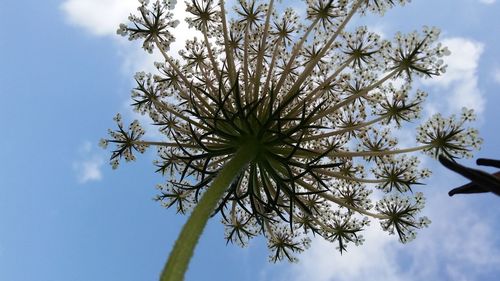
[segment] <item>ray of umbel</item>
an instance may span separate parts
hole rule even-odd
[[[203,36],[186,41],[185,48],[175,55],[168,51],[178,24],[172,12],[175,1],[140,1],[138,13],[129,17],[130,24],[120,24],[118,34],[143,41],[143,49],[151,53],[156,47],[165,59],[157,64],[158,74],[136,73],[137,86],[132,92],[133,109],[148,115],[164,136],[162,140],[143,140],[144,131],[136,120],[126,128],[119,113],[115,119],[119,129],[109,131],[110,138],[101,141],[104,147],[111,143],[115,145],[110,162],[115,169],[121,159],[135,160],[134,154],[152,146],[158,147],[157,172],[164,174],[168,181],[158,185],[158,200],[166,207],[174,207],[178,213],[190,213],[162,274],[161,280],[182,280],[195,246],[209,217],[219,213],[226,230],[227,242],[245,246],[252,237],[262,235],[267,238],[271,261],[287,260],[296,261],[295,255],[309,246],[309,235],[318,235],[331,242],[343,253],[351,243],[358,245],[363,242],[362,232],[371,220],[378,220],[384,231],[397,235],[403,244],[413,239],[416,230],[429,224],[429,219],[417,216],[425,204],[422,192],[412,193],[412,189],[431,173],[420,167],[415,152],[421,151],[433,157],[467,157],[482,143],[475,130],[464,125],[475,118],[470,110],[464,109],[460,116],[444,117],[437,114],[417,127],[416,146],[401,147],[392,133],[407,123],[418,121],[427,93],[410,88],[415,78],[430,78],[442,74],[446,67],[441,58],[449,54],[447,48],[436,42],[440,31],[425,26],[421,32],[397,33],[393,40],[384,40],[364,26],[353,28],[347,25],[356,14],[382,13],[397,4],[405,4],[409,0],[308,0],[304,19],[290,5],[298,1],[263,1],[239,0],[236,9],[228,11],[223,0],[187,0],[188,24]]]

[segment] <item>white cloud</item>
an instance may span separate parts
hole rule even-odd
[[[383,23],[376,23],[378,24],[370,25],[369,27],[369,31],[374,33],[380,36],[381,39],[389,39],[388,33],[387,30],[388,29],[386,25]]]
[[[120,23],[128,23],[128,19],[129,14],[138,14],[137,8],[140,3],[136,0],[67,0],[61,4],[61,8],[68,22],[73,25],[81,28],[92,35],[99,36],[107,36],[113,40],[112,43],[116,46],[118,55],[122,61],[122,71],[124,75],[129,76],[136,72],[143,71],[157,74],[157,70],[154,65],[154,61],[165,61],[162,55],[156,48],[153,54],[149,54],[142,49],[140,40],[131,42],[115,33]],[[180,23],[173,32],[176,40],[170,47],[169,55],[179,59],[178,51],[184,48],[185,41],[196,36],[201,38],[201,34],[194,29],[190,29],[184,19],[187,17],[186,6],[183,0],[178,2],[173,11],[174,18],[180,21]],[[127,99],[124,105],[125,110],[129,110],[129,117],[133,119],[139,119],[146,128],[147,136],[156,139],[161,136],[157,133],[157,127],[150,125],[151,121],[149,118],[132,111],[130,105],[130,101],[127,95]],[[88,161],[80,164],[79,170],[86,169],[88,177],[79,177],[84,181],[101,178],[98,172],[100,162],[94,159],[95,161]]]
[[[135,13],[140,3],[136,0],[67,0],[62,3],[60,7],[64,14],[68,23],[79,28],[92,35],[99,36],[106,36],[112,39],[116,45],[118,50],[118,54],[122,59],[122,70],[126,76],[137,71],[154,71],[153,62],[160,58],[157,54],[151,55],[142,50],[139,44],[133,44],[124,38],[116,34],[119,24],[127,22],[127,18],[131,13]]]
[[[427,211],[433,222],[430,228],[421,232],[421,237],[408,249],[413,262],[409,271],[413,280],[437,279],[434,277],[438,274],[446,276],[445,280],[478,280],[477,276],[482,273],[500,267],[500,251],[498,247],[499,240],[494,230],[499,225],[495,225],[494,216],[488,217],[480,213],[478,204],[467,205],[466,200],[462,197],[449,198],[443,191],[439,194],[434,194],[429,196],[430,201]],[[436,187],[450,186],[449,180],[441,178],[442,185]]]
[[[493,73],[493,75],[494,81],[500,84],[500,68],[496,68]]]
[[[68,22],[73,25],[80,28],[89,33],[96,36],[107,36],[112,39],[117,49],[118,56],[122,59],[122,71],[124,75],[129,76],[136,72],[143,71],[157,74],[157,70],[154,65],[154,61],[165,61],[162,55],[156,48],[153,54],[149,54],[142,49],[140,40],[131,42],[115,33],[120,23],[128,23],[128,19],[129,14],[137,14],[137,8],[140,3],[136,0],[67,0],[61,4],[61,8]],[[202,38],[201,33],[192,28],[190,29],[184,19],[188,16],[184,1],[178,1],[173,12],[174,18],[180,21],[180,23],[173,32],[176,40],[170,47],[169,55],[179,59],[178,51],[184,48],[185,41],[196,36]],[[139,119],[145,128],[147,133],[146,137],[156,140],[164,136],[158,133],[156,126],[151,125],[151,120],[146,116],[142,116],[131,109],[128,95],[123,107],[127,111],[129,119]],[[102,163],[97,159],[91,159],[87,161],[79,163],[78,170],[88,171],[78,177],[82,183],[91,180],[99,180],[101,176],[99,168]]]
[[[73,162],[73,168],[76,174],[77,180],[80,184],[83,184],[92,181],[98,181],[102,179],[102,174],[101,169],[104,163],[104,160],[102,156],[98,154],[93,152],[92,144],[86,140],[79,149],[79,152],[81,160]]]
[[[85,183],[91,181],[98,181],[102,179],[101,167],[104,163],[103,159],[99,157],[93,157],[90,159],[75,163],[74,167],[77,172],[77,178],[79,183]]]
[[[480,0],[478,1],[484,4],[493,4],[497,1],[495,0]]]
[[[119,40],[122,38],[117,38],[118,43],[119,55],[122,60],[122,70],[125,75],[129,76],[137,72],[142,71],[153,73],[158,72],[153,62],[159,61],[163,61],[162,54],[155,49],[153,54],[146,53],[139,44],[133,44],[129,41],[125,40]],[[132,77],[129,81],[133,81]]]
[[[131,12],[136,11],[138,4],[138,0],[68,0],[62,3],[61,8],[66,15],[68,21],[72,24],[83,28],[92,34],[101,36],[110,35],[115,35],[119,24],[126,21],[128,16]]]
[[[396,242],[394,238],[381,231],[378,225],[373,224],[364,234],[366,241],[363,246],[357,247],[350,245],[347,252],[341,256],[335,248],[335,245],[325,241],[321,238],[314,239],[311,248],[301,256],[299,264],[293,266],[291,280],[296,281],[305,281],[309,280],[322,281],[328,281],[333,280],[337,281],[350,280],[397,280],[398,273],[394,261],[395,260],[394,251],[388,251]]]
[[[454,37],[442,40],[443,45],[448,46],[452,54],[444,59],[448,66],[445,74],[428,80],[423,80],[423,84],[436,87],[435,92],[438,93],[440,92],[445,93],[449,91],[451,94],[447,95],[446,101],[448,108],[444,109],[453,112],[457,112],[463,107],[473,108],[479,114],[483,112],[485,104],[485,100],[478,86],[478,77],[477,73],[479,65],[479,61],[484,49],[484,45],[479,42],[465,38]]]
[[[142,71],[155,72],[153,61],[164,61],[158,51],[151,55],[142,50],[139,44],[132,44],[127,40],[115,33],[120,23],[128,23],[127,17],[131,14],[138,13],[137,8],[140,3],[136,0],[67,0],[61,4],[61,8],[65,15],[68,22],[73,25],[82,28],[90,34],[100,36],[109,36],[118,42],[119,53],[123,60],[123,70],[128,74],[138,71]],[[176,39],[172,45],[169,54],[178,58],[178,51],[184,48],[184,44],[187,39],[191,39],[195,36],[200,37],[200,33],[193,29],[189,29],[187,24],[183,19],[188,15],[185,9],[185,3],[179,0],[173,11],[175,19],[179,19],[180,23],[173,33]]]
[[[498,214],[491,213],[491,217],[486,217],[477,211],[478,206],[470,206],[464,203],[463,197],[449,198],[446,194],[446,190],[428,194],[428,205],[425,211],[433,221],[429,229],[420,230],[416,240],[404,245],[397,242],[397,237],[388,235],[380,229],[379,225],[375,223],[364,233],[366,240],[365,244],[358,247],[352,246],[341,257],[335,249],[335,245],[324,241],[319,238],[312,242],[312,247],[301,256],[301,261],[285,273],[280,280],[295,281],[304,281],[308,280],[325,281],[402,280],[408,281],[427,280],[476,280],[482,274],[497,270],[500,266],[500,258],[499,239],[493,230],[499,225],[494,218]],[[441,178],[442,186],[435,186],[441,188],[450,185],[449,178],[445,186],[446,179]]]

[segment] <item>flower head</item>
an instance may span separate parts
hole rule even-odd
[[[118,144],[111,157],[114,164],[121,158],[132,160],[134,151],[142,152],[146,146],[158,146],[157,171],[169,177],[167,183],[158,186],[160,193],[157,198],[166,207],[175,207],[179,213],[186,213],[193,209],[231,162],[244,151],[251,156],[235,174],[218,200],[214,213],[220,213],[228,242],[246,245],[250,239],[260,234],[267,238],[272,261],[296,260],[293,254],[301,252],[309,245],[308,234],[312,233],[336,244],[342,253],[350,243],[358,245],[364,241],[362,233],[371,218],[380,220],[383,230],[397,234],[403,243],[414,238],[415,230],[428,225],[428,219],[417,217],[425,202],[420,192],[411,199],[406,194],[431,172],[420,168],[418,158],[404,155],[421,150],[435,157],[443,153],[449,157],[469,156],[471,148],[479,148],[480,141],[475,130],[464,127],[466,121],[472,120],[472,113],[465,110],[460,121],[436,115],[418,128],[416,140],[422,145],[414,147],[400,147],[392,132],[407,122],[418,119],[426,94],[420,90],[412,91],[411,84],[415,77],[427,78],[439,75],[446,70],[441,58],[449,52],[437,42],[438,29],[425,27],[422,33],[397,34],[392,41],[382,39],[364,26],[349,31],[347,24],[355,14],[373,11],[380,13],[397,4],[406,4],[405,0],[332,0],[306,1],[307,17],[302,22],[292,9],[281,6],[273,1],[239,0],[232,18],[228,18],[223,1],[205,0],[187,0],[188,24],[202,32],[202,38],[189,39],[178,60],[168,53],[168,46],[174,39],[172,30],[176,24],[168,3],[141,1],[140,16],[130,16],[132,25],[120,25],[119,33],[133,39],[142,39],[147,52],[157,47],[166,61],[156,64],[160,73],[154,75],[139,73],[136,77],[137,87],[132,91],[133,105],[140,113],[148,113],[165,138],[158,141],[142,141],[143,131],[135,121],[127,132],[118,120],[119,129],[111,132],[111,139],[104,142]],[[374,203],[377,188],[388,194]],[[396,86],[392,82],[399,78],[405,79],[406,85]]]
[[[464,128],[464,123],[474,119],[472,111],[464,110],[461,119],[458,120],[454,115],[449,118],[445,118],[440,114],[436,114],[428,121],[419,127],[417,133],[417,141],[426,145],[427,146],[424,151],[436,157],[441,154],[445,155],[449,158],[465,157],[469,158],[472,157],[471,149],[478,149],[482,143],[482,139],[478,137],[478,130],[471,128]]]
[[[156,1],[151,5],[149,5],[149,0],[139,0],[141,5],[137,8],[141,16],[130,15],[129,19],[133,26],[128,26],[125,24],[120,24],[117,34],[124,36],[129,36],[129,40],[144,39],[143,48],[150,53],[152,53],[153,47],[157,42],[161,42],[163,48],[167,49],[174,39],[173,35],[169,32],[169,28],[174,28],[179,24],[179,20],[173,20],[173,13],[169,12],[175,5],[175,1],[163,1],[163,3]]]

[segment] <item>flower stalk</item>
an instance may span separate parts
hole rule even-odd
[[[181,231],[170,254],[167,262],[161,274],[160,281],[176,281],[183,280],[183,278],[196,245],[210,216],[212,215],[223,195],[229,186],[256,155],[256,146],[248,145],[236,152],[229,162],[227,162],[217,175],[210,186],[199,201]]]

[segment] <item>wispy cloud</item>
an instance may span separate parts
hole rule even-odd
[[[500,68],[496,68],[493,73],[493,78],[495,81],[496,82],[500,84]]]
[[[339,281],[347,280],[351,281],[360,280],[397,280],[398,275],[395,260],[395,251],[388,251],[396,243],[395,239],[382,232],[377,225],[372,225],[364,234],[366,241],[363,246],[357,247],[351,245],[346,253],[340,255],[336,249],[334,244],[327,242],[321,238],[314,239],[312,243],[312,247],[302,256],[299,264],[293,266],[292,273],[289,277],[294,281],[305,281],[309,280],[322,281],[328,281],[332,280]]]
[[[493,4],[497,1],[495,0],[479,0],[480,3],[487,4]]]
[[[473,108],[479,115],[483,112],[485,104],[485,99],[478,86],[478,76],[479,60],[483,52],[484,48],[483,44],[474,40],[465,38],[455,37],[442,40],[443,45],[448,46],[452,54],[445,58],[445,62],[448,66],[446,73],[441,76],[422,81],[424,85],[433,86],[435,95],[446,92],[451,94],[446,95],[445,101],[439,97],[439,102],[444,101],[448,108],[438,108],[438,110],[457,112],[463,107]],[[433,106],[439,107],[437,104]]]
[[[407,281],[428,280],[480,280],[480,275],[490,273],[500,268],[500,250],[498,246],[499,240],[494,231],[495,223],[495,216],[485,217],[475,210],[476,206],[468,206],[464,203],[460,203],[459,198],[450,198],[443,192],[434,192],[429,198],[428,206],[425,210],[433,221],[429,229],[420,230],[416,240],[404,245],[397,242],[397,237],[388,235],[380,230],[380,226],[375,222],[365,233],[366,243],[359,247],[352,246],[342,256],[335,250],[335,246],[319,238],[312,242],[312,248],[304,253],[299,264],[293,265],[287,273],[282,274],[280,280],[295,281],[304,281],[308,280],[325,281],[403,280]],[[440,182],[445,184],[446,180],[442,178]]]
[[[159,51],[155,50],[153,54],[149,54],[141,48],[139,40],[132,43],[125,38],[115,34],[120,23],[127,23],[129,14],[137,14],[137,8],[140,3],[136,0],[67,0],[62,3],[60,7],[64,14],[68,23],[76,27],[80,28],[85,32],[94,36],[104,36],[110,38],[110,42],[116,46],[118,54],[122,61],[121,70],[125,76],[130,76],[136,72],[143,71],[157,74],[157,70],[154,65],[154,61],[164,61],[164,59]],[[175,29],[175,41],[170,47],[169,55],[179,59],[178,51],[184,48],[185,41],[196,36],[201,38],[201,34],[193,28],[189,28],[187,23],[184,20],[188,15],[184,1],[178,1],[173,12],[175,18],[181,22]],[[129,96],[123,104],[123,108],[131,119],[140,119],[147,128],[147,136],[156,139],[160,136],[157,132],[157,127],[150,125],[150,119],[131,110]],[[86,162],[89,171],[94,170],[98,162]],[[96,179],[99,174],[95,172]]]
[[[128,22],[128,16],[137,12],[137,8],[140,3],[136,0],[67,0],[62,3],[60,7],[64,14],[68,23],[77,27],[81,28],[89,34],[97,36],[107,36],[113,39],[117,44],[120,56],[123,58],[123,65],[124,71],[128,74],[138,71],[144,71],[153,72],[156,70],[153,65],[154,61],[164,61],[158,51],[152,55],[147,53],[137,44],[132,44],[122,37],[116,34],[119,24]],[[186,7],[184,1],[179,1],[173,10],[174,16],[180,23],[175,30],[175,41],[171,46],[170,55],[178,58],[178,51],[184,48],[185,41],[196,36],[200,37],[200,33],[194,29],[190,29],[184,19],[189,14],[185,11]]]
[[[104,163],[103,156],[93,151],[93,147],[90,142],[86,141],[82,145],[79,149],[79,159],[73,163],[73,168],[76,174],[77,181],[81,184],[93,181],[98,181],[102,179],[102,172],[101,170]]]
[[[499,226],[495,223],[494,215],[489,217],[479,210],[479,206],[475,204],[467,205],[467,200],[462,197],[449,198],[444,192],[436,193],[429,196],[429,205],[427,211],[433,220],[433,225],[427,230],[422,232],[421,238],[408,248],[408,256],[412,262],[407,272],[411,274],[406,280],[420,280],[431,279],[436,280],[435,276],[442,276],[444,280],[480,280],[479,275],[499,269],[500,263],[500,256],[499,241],[494,229]],[[442,178],[438,181],[441,185],[433,184],[437,188],[450,187],[449,179]]]
[[[130,13],[136,10],[138,4],[138,0],[67,0],[61,4],[61,8],[65,14],[69,23],[82,28],[93,35],[102,36],[111,36],[115,35],[119,24],[125,21]]]
[[[93,36],[109,37],[111,42],[117,49],[118,54],[122,61],[121,70],[125,76],[131,76],[134,72],[143,71],[153,73],[158,73],[154,65],[154,61],[164,61],[160,52],[155,49],[154,53],[150,54],[146,52],[141,48],[139,40],[132,43],[125,38],[115,34],[120,23],[127,23],[129,14],[137,14],[137,8],[140,3],[136,0],[67,0],[62,3],[60,7],[68,23],[76,27]],[[174,18],[179,20],[180,24],[175,28],[175,41],[170,47],[169,55],[179,59],[178,51],[184,48],[185,41],[196,36],[200,38],[201,34],[193,28],[189,28],[187,23],[184,20],[188,15],[184,1],[179,0],[173,11]],[[151,125],[149,118],[142,116],[138,113],[131,110],[129,97],[126,96],[127,100],[123,104],[123,109],[128,115],[129,119],[140,119],[146,127],[147,136],[157,140],[160,136],[156,127]],[[80,168],[88,171],[87,175],[89,180],[101,178],[98,169],[100,163],[97,159],[93,159],[81,164]],[[86,181],[83,177],[81,181]]]

